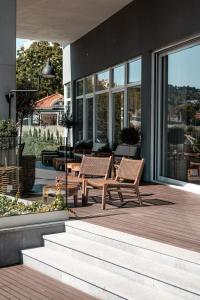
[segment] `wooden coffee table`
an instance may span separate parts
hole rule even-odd
[[[78,196],[79,184],[77,183],[69,183],[66,185],[67,184],[62,184],[60,189],[60,193],[64,196],[66,196],[66,187],[67,189],[67,197],[72,196],[73,196],[74,202],[74,206],[76,207],[78,203]],[[57,190],[57,188],[55,184],[51,185],[45,185],[43,188],[43,201],[47,201],[49,196],[51,196],[55,197]]]
[[[68,173],[70,168],[72,173],[73,172],[74,172],[76,176],[78,172],[79,174],[81,163],[71,162],[67,162],[65,165],[65,171],[66,169]]]

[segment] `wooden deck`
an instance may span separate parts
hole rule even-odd
[[[143,195],[144,207],[138,207],[137,203],[130,203],[123,208],[118,208],[119,204],[119,200],[113,201],[113,205],[107,205],[106,210],[102,212],[100,202],[101,200],[100,195],[97,195],[97,191],[93,191],[96,200],[100,203],[96,203],[91,199],[87,207],[78,207],[74,209],[79,219],[95,224],[147,238],[184,248],[200,252],[200,195],[189,193],[163,185],[152,185],[145,185],[140,188]]]
[[[91,300],[96,299],[82,292],[51,278],[22,265],[4,268],[0,268],[0,300],[25,300],[29,299],[36,300]]]

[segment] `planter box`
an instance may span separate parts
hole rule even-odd
[[[5,217],[0,217],[0,229],[6,228],[17,227],[21,226],[38,224],[50,222],[66,221],[65,220],[69,219],[68,213],[65,211],[63,210],[61,211],[45,212],[41,213],[29,214],[13,216]]]

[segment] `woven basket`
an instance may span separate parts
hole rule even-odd
[[[18,191],[20,196],[21,196],[23,192],[23,179],[22,168],[20,167],[13,166],[3,167],[1,165],[0,170],[0,193],[6,194],[10,194],[14,196],[15,196]]]

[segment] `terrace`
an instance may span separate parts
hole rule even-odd
[[[55,191],[56,199],[50,196],[48,201],[42,192],[45,185],[55,185],[55,177],[62,177],[66,179],[65,162],[66,148],[60,148],[49,154],[44,154],[43,161],[23,161],[25,174],[18,169],[15,155],[16,131],[13,139],[5,139],[6,146],[1,144],[0,161],[4,160],[9,176],[5,175],[5,169],[0,169],[0,189],[5,185],[4,194],[22,194],[20,181],[23,174],[24,188],[28,186],[30,175],[36,174],[32,191],[22,195],[23,199],[16,199],[0,220],[0,266],[5,267],[0,269],[0,299],[67,299],[89,299],[160,299],[165,300],[200,299],[199,279],[200,275],[200,261],[199,150],[199,119],[200,99],[198,77],[199,49],[199,20],[198,16],[199,4],[194,0],[190,3],[186,0],[181,7],[179,1],[166,1],[161,4],[155,0],[149,4],[144,0],[74,1],[16,0],[3,0],[0,4],[0,17],[5,18],[6,37],[1,31],[3,52],[0,61],[0,76],[5,80],[0,83],[0,97],[8,99],[0,102],[0,118],[8,119],[8,115],[15,119],[15,40],[16,28],[15,19],[17,2],[17,35],[23,38],[57,41],[63,43],[63,81],[65,90],[64,97],[65,106],[71,109],[78,125],[70,134],[71,145],[80,140],[88,141],[91,137],[94,149],[105,145],[111,147],[118,143],[119,132],[134,125],[142,132],[137,145],[145,164],[140,190],[143,202],[142,207],[127,191],[126,200],[130,200],[122,208],[119,195],[115,194],[107,202],[106,209],[102,210],[101,193],[95,189],[90,192],[87,205],[82,205],[82,192],[77,184],[78,200],[71,195],[67,196],[67,206],[75,212],[65,211],[64,198],[69,190],[69,180],[66,190],[65,181],[62,198],[59,189]],[[16,204],[21,208],[21,215],[16,215]],[[154,30],[162,25],[163,32]],[[191,22],[190,10],[196,23]],[[8,12],[11,22],[7,24]],[[4,153],[11,147],[9,155]],[[130,156],[130,150],[123,155]],[[81,170],[77,166],[76,175]],[[7,162],[13,166],[7,168]]]

